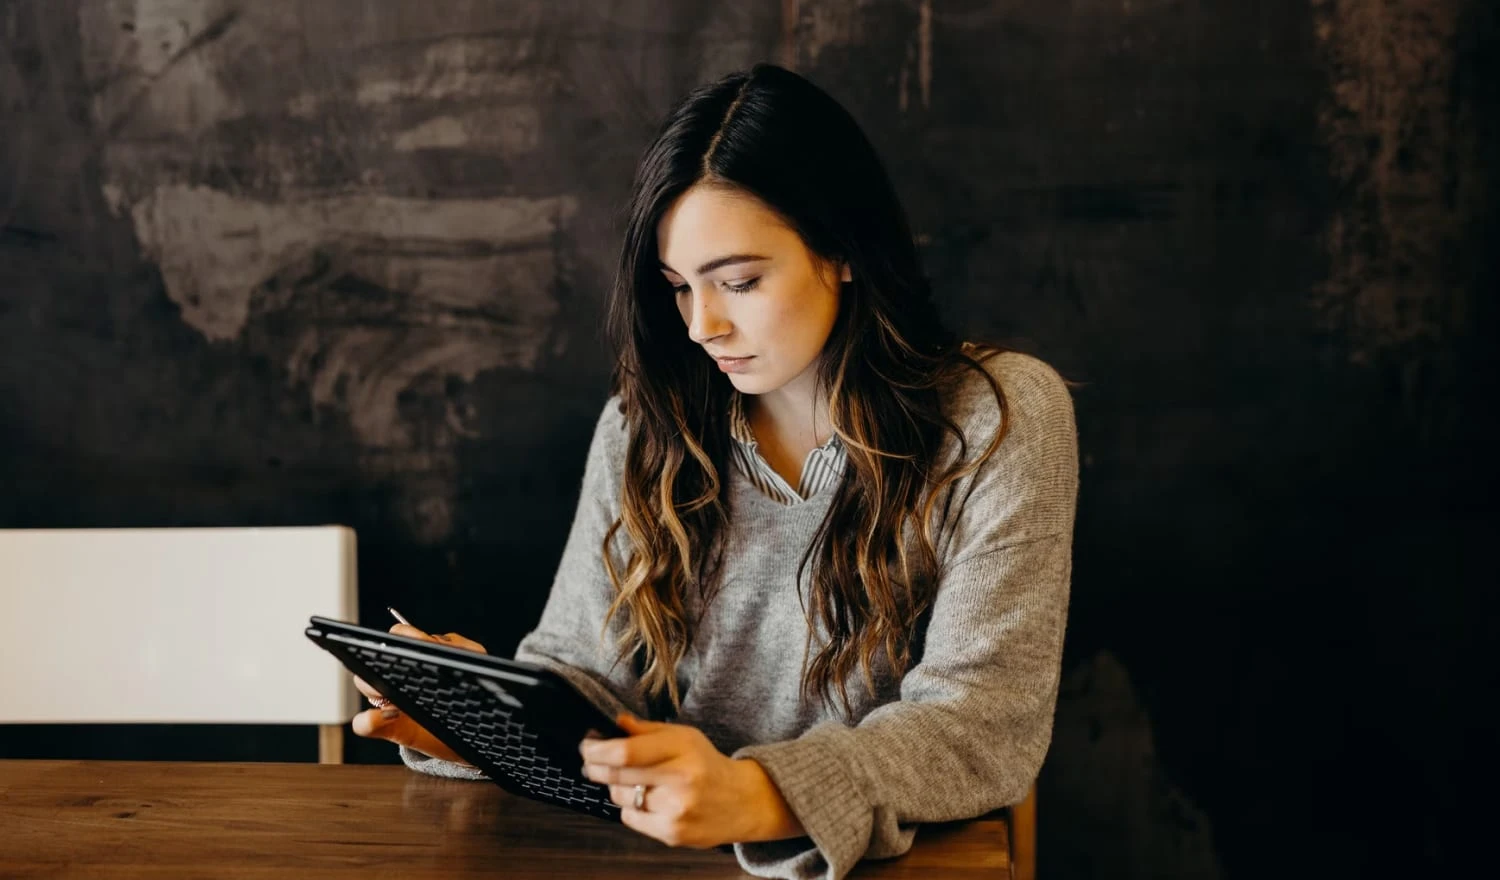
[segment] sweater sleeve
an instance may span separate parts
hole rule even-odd
[[[610,399],[598,421],[587,462],[579,505],[549,597],[537,626],[520,641],[515,654],[516,659],[547,667],[568,680],[610,717],[624,710],[643,718],[648,716],[637,675],[628,660],[618,660],[617,640],[625,620],[619,615],[605,629],[605,618],[616,593],[603,561],[604,538],[619,514],[627,435],[618,397]],[[611,549],[617,568],[624,568],[627,540],[620,531]]]
[[[945,543],[944,565],[918,663],[902,677],[898,699],[872,711],[855,726],[826,721],[793,740],[745,747],[734,754],[760,762],[808,833],[801,839],[735,845],[742,868],[760,877],[839,880],[861,859],[899,856],[911,847],[918,823],[971,818],[1024,799],[1039,770],[1049,744],[1058,686],[1071,571],[1071,546],[1077,488],[1077,438],[1071,399],[1061,379],[1038,360],[1005,354],[1013,364],[1002,381],[1009,407],[1010,431],[993,457],[977,472]]]
[[[615,662],[619,617],[604,633],[604,619],[615,592],[603,563],[602,550],[605,536],[618,513],[626,441],[625,424],[618,398],[611,398],[598,419],[587,459],[579,503],[551,591],[538,624],[517,646],[515,659],[546,667],[569,681],[611,718],[623,710],[647,718],[638,679],[628,661]],[[399,750],[404,763],[413,769],[434,775],[483,780],[483,774],[471,767],[429,757],[404,747]],[[614,545],[617,553],[623,546],[623,540]]]

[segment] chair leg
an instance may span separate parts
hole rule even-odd
[[[1036,880],[1036,851],[1037,793],[1034,785],[1023,802],[1012,807],[1010,816],[1012,877],[1016,880]]]
[[[319,754],[318,759],[320,764],[343,764],[343,725],[319,725]]]

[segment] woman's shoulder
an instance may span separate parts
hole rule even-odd
[[[955,458],[979,465],[966,480],[970,481],[963,505],[973,523],[982,523],[983,545],[996,547],[1071,531],[1079,478],[1078,442],[1071,392],[1059,372],[1037,357],[1015,352],[973,352],[984,373],[971,368],[955,382],[947,416],[963,433],[966,449],[959,449],[956,438],[948,440]],[[988,450],[1003,422],[1004,435],[991,457],[978,461]],[[1000,387],[1004,400],[1003,417],[991,381]],[[967,544],[965,552],[974,552],[978,544]]]
[[[596,421],[588,455],[588,466],[615,475],[623,469],[628,443],[627,423],[621,397],[617,393],[607,399]]]
[[[1023,446],[1054,439],[1059,432],[1072,434],[1075,430],[1072,396],[1065,381],[1055,368],[1039,358],[1017,351],[982,351],[966,346],[966,351],[977,361],[984,372],[969,366],[963,369],[949,388],[945,405],[946,414],[963,433],[971,446],[976,443],[986,445],[1004,419],[1006,425],[1006,437],[1001,446]],[[990,379],[999,387],[1006,405],[1003,416]]]
[[[624,437],[626,430],[626,418],[624,408],[623,397],[617,393],[611,395],[605,402],[596,424],[596,434],[601,433],[611,436]]]

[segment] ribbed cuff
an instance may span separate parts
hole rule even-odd
[[[429,756],[404,746],[399,746],[400,757],[409,768],[428,775],[450,778],[479,781],[490,779],[482,771],[469,766]]]
[[[746,747],[735,752],[733,757],[753,759],[763,767],[807,833],[807,838],[778,841],[736,844],[736,854],[743,869],[756,876],[794,880],[839,880],[852,870],[867,850],[872,827],[872,809],[834,749],[819,741],[817,729],[796,740]]]

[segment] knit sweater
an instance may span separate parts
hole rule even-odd
[[[937,594],[913,644],[915,661],[902,677],[877,663],[872,690],[858,672],[847,682],[853,717],[823,701],[802,699],[801,679],[808,624],[799,595],[797,566],[829,506],[831,489],[788,506],[766,496],[735,468],[725,475],[730,508],[719,587],[706,608],[689,599],[688,619],[697,621],[691,644],[677,670],[682,709],[668,721],[696,726],[725,754],[757,761],[776,785],[808,836],[781,841],[735,844],[741,868],[759,877],[841,879],[860,859],[899,856],[911,847],[918,824],[971,818],[1024,799],[1048,750],[1057,693],[1071,571],[1071,548],[1078,480],[1076,427],[1069,391],[1052,368],[1030,356],[1008,352],[984,362],[1007,396],[1008,432],[993,457],[952,487],[952,505],[937,531],[940,569]],[[598,422],[587,461],[580,503],[541,622],[520,642],[515,657],[555,669],[604,710],[650,717],[631,663],[614,663],[619,617],[599,639],[613,591],[600,555],[604,534],[618,514],[627,433],[617,400],[610,400]],[[989,384],[971,370],[945,393],[944,410],[965,434],[970,458],[987,448],[1002,420]],[[438,775],[480,778],[474,770],[402,749],[409,767]],[[955,461],[959,445],[949,437],[943,460]]]

